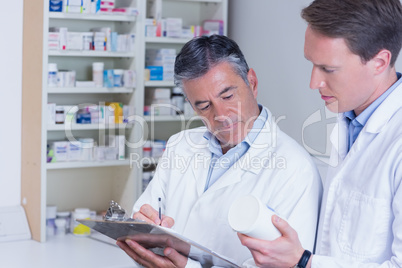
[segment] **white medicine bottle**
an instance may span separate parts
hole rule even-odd
[[[60,235],[65,235],[67,231],[66,224],[66,219],[64,218],[57,218],[55,219],[56,231],[56,235],[62,236]]]
[[[58,83],[58,71],[57,64],[55,63],[48,63],[48,86],[51,87],[57,87]]]
[[[171,102],[172,106],[173,104],[172,115],[181,114],[183,114],[184,110],[184,104],[185,98],[183,92],[183,90],[179,87],[174,87],[172,93]]]
[[[90,219],[90,209],[88,208],[76,208],[72,214],[71,229],[71,231],[74,235],[79,236],[89,236],[90,234],[90,228],[76,221],[78,219],[82,220],[83,219]]]
[[[92,70],[93,80],[94,82],[96,87],[103,87],[103,81],[104,63],[102,62],[94,62],[92,65]]]

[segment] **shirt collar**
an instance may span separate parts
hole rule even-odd
[[[266,108],[261,105],[258,105],[260,110],[260,114],[259,115],[255,121],[253,125],[253,127],[249,132],[244,141],[245,142],[250,146],[254,142],[261,130],[264,126],[268,118],[268,113]]]

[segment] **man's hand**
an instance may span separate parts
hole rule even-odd
[[[160,268],[167,268],[176,267],[178,268],[185,267],[187,263],[187,258],[179,253],[175,250],[169,247],[165,248],[163,252],[165,256],[158,255],[147,249],[146,249],[133,240],[128,239],[124,241],[118,241],[116,244],[123,250],[133,259],[139,264],[145,267]]]
[[[174,219],[170,217],[163,215],[162,216],[162,220],[159,219],[159,213],[152,206],[148,204],[143,204],[145,205],[142,205],[139,211],[135,213],[134,212],[133,218],[136,219],[146,221],[146,222],[155,224],[160,225],[164,227],[171,228],[174,224]]]
[[[282,236],[272,241],[261,240],[238,233],[239,238],[244,246],[248,247],[251,252],[255,262],[258,267],[273,267],[277,268],[286,267],[286,268],[296,266],[304,251],[299,240],[297,233],[286,221],[275,215],[272,216],[272,221],[274,225],[282,234]]]

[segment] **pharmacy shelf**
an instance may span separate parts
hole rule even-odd
[[[132,124],[112,124],[108,125],[102,124],[101,125],[97,124],[75,124],[75,123],[70,125],[71,127],[70,129],[69,125],[64,124],[48,125],[47,128],[48,131],[57,131],[76,130],[92,130],[113,129],[117,129],[132,128]]]
[[[82,168],[101,167],[122,166],[129,166],[131,161],[127,160],[111,160],[109,161],[95,161],[65,162],[48,163],[46,164],[46,168],[47,170],[56,169],[61,169]]]
[[[57,12],[49,12],[49,18],[52,19],[59,19],[86,20],[90,20],[111,21],[132,22],[136,20],[136,16],[132,15],[121,15],[113,14],[115,15],[105,14],[76,14]]]
[[[49,50],[48,53],[49,56],[65,56],[69,57],[73,56],[80,57],[114,57],[129,58],[133,58],[134,56],[134,52],[118,52],[98,51],[92,51],[90,50],[86,51],[82,51],[76,50],[78,51],[69,50],[71,51],[65,50],[61,51],[57,50]]]
[[[148,43],[152,43],[169,44],[184,44],[191,40],[190,38],[178,38],[160,37],[145,37],[145,42]]]
[[[146,86],[144,87],[174,87],[175,85],[173,81],[145,81],[144,85]]]
[[[200,119],[200,117],[193,115],[195,116],[182,116],[164,115],[160,115],[158,116],[145,116],[143,117],[146,122],[167,122],[172,121],[179,122],[184,120],[185,121],[194,120],[199,121]]]
[[[55,94],[83,94],[87,93],[94,94],[100,94],[109,93],[113,94],[118,93],[132,93],[134,92],[134,88],[115,87],[113,88],[97,87],[93,88],[83,87],[49,87],[47,91],[48,93]]]
[[[166,0],[164,1],[175,2],[193,2],[208,3],[222,3],[222,0]]]

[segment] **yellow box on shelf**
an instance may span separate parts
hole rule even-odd
[[[118,102],[106,102],[107,110],[107,118],[106,116],[107,122],[113,122],[117,124],[122,124],[123,122],[123,104]],[[114,120],[111,118],[114,117]]]

